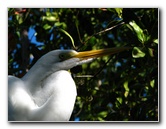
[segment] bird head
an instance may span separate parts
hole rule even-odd
[[[100,57],[106,55],[112,55],[123,51],[126,50],[130,49],[132,47],[117,47],[115,48],[111,48],[95,50],[79,52],[77,52],[73,50],[54,50],[46,54],[38,60],[41,65],[42,63],[44,67],[47,66],[49,68],[53,68],[53,71],[57,71],[56,67],[59,70],[67,70],[75,66],[90,62],[95,58]]]

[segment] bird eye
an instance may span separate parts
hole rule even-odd
[[[60,54],[59,57],[62,61],[63,60],[65,59],[65,55],[64,54]]]

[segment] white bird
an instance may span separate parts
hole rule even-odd
[[[110,55],[116,53],[129,49],[129,47],[122,47],[118,48],[113,48],[96,50],[81,52],[77,52],[73,50],[54,50],[48,53],[41,57],[27,73],[20,79],[16,77],[12,76],[8,76],[8,120],[11,121],[68,121],[72,113],[75,101],[77,94],[76,87],[75,83],[70,74],[67,70],[75,66],[90,62],[94,58],[106,55]]]

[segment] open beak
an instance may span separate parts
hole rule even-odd
[[[93,50],[89,51],[79,52],[75,55],[72,57],[80,58],[82,60],[91,58],[95,58],[107,55],[111,55],[114,54],[127,50],[131,49],[131,47],[116,47],[112,48],[102,49],[97,50]]]

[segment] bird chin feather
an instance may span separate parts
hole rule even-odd
[[[91,58],[87,59],[81,60],[78,62],[77,61],[77,65],[81,65],[85,63],[89,63],[93,61],[95,58]]]
[[[85,63],[90,63],[88,62],[94,61],[92,60],[96,58],[83,59],[77,58],[72,58],[70,59],[69,59],[59,63],[56,63],[54,67],[56,69],[53,69],[53,71],[57,71],[56,67],[57,68],[59,68],[59,70],[68,70],[76,66],[81,65]]]

